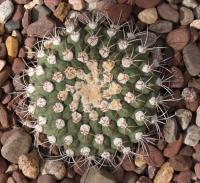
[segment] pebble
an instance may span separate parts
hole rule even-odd
[[[24,154],[19,157],[18,160],[19,169],[21,169],[23,174],[27,177],[33,179],[37,178],[39,174],[39,157],[36,151],[32,151],[32,152],[28,154]]]
[[[24,62],[21,58],[15,58],[12,65],[12,70],[15,74],[19,74],[23,72],[25,70],[26,66]]]
[[[5,173],[8,167],[8,165],[5,159],[1,156],[0,157],[0,174],[1,174]]]
[[[11,0],[8,0],[4,1],[4,2],[0,4],[0,23],[5,23],[11,16],[14,10],[14,6]]]
[[[183,98],[185,103],[185,107],[190,110],[194,112],[196,112],[197,109],[199,105],[199,95],[198,95],[196,90],[193,88],[184,88],[181,95]]]
[[[33,0],[14,0],[14,2],[16,2],[18,4],[26,4],[30,2],[31,1]]]
[[[198,2],[197,4],[196,0],[183,0],[182,4],[187,7],[195,9],[193,8],[196,8],[198,6]]]
[[[11,177],[9,177],[7,181],[7,183],[15,183],[14,179]]]
[[[58,7],[58,4],[62,1],[60,0],[44,0],[44,4],[51,10],[54,11],[56,7],[57,5]]]
[[[179,14],[176,9],[175,9],[170,5],[166,3],[163,3],[157,7],[158,12],[161,17],[166,20],[169,20],[175,23],[177,23],[179,20]]]
[[[200,163],[196,163],[194,167],[195,173],[198,179],[200,179]]]
[[[183,143],[183,135],[181,134],[177,140],[173,142],[168,144],[166,148],[164,149],[163,154],[165,157],[172,157],[176,155],[179,151]]]
[[[194,10],[195,17],[198,19],[200,19],[200,5],[198,5]]]
[[[27,31],[28,26],[31,24],[31,11],[27,10],[26,10],[22,19],[22,25],[24,29],[23,30],[24,35]]]
[[[1,59],[0,60],[0,71],[2,71],[6,64],[6,61]]]
[[[49,35],[51,33],[55,25],[55,22],[49,18],[45,16],[42,17],[37,21],[33,23],[28,26],[27,31],[28,36],[40,37],[42,38],[45,34],[46,36]],[[44,23],[45,21],[45,25]]]
[[[175,171],[185,171],[190,170],[190,169],[192,166],[192,161],[191,157],[185,156],[178,154],[180,155],[176,155],[176,156],[170,158],[169,161],[170,165],[172,166]]]
[[[164,124],[163,134],[165,138],[166,142],[171,143],[175,141],[177,137],[178,128],[177,123],[175,118],[169,118],[168,120],[167,118],[165,125]]]
[[[182,71],[177,67],[173,66],[169,69],[171,70],[171,74],[173,75],[172,79],[171,77],[170,86],[172,88],[179,88],[183,87],[184,83],[184,79]]]
[[[74,181],[72,179],[66,178],[64,179],[59,183],[74,183]]]
[[[183,130],[186,130],[190,123],[192,119],[192,112],[190,110],[184,109],[179,109],[175,111],[175,115],[177,116],[179,124],[180,124]]]
[[[3,35],[5,32],[5,24],[4,23],[0,23],[0,35]]]
[[[154,166],[148,166],[148,175],[150,179],[153,179],[155,176],[157,172],[158,168]]]
[[[29,182],[25,176],[24,178],[24,176],[21,172],[17,171],[14,171],[12,174],[12,176],[14,179],[16,183],[30,183],[30,180]]]
[[[26,132],[22,129],[18,128],[20,129],[16,131],[11,134],[7,139],[1,150],[2,156],[9,161],[13,163],[17,163],[18,161],[19,156],[23,154],[28,152],[30,148],[32,141],[31,136]]]
[[[193,147],[189,146],[185,146],[180,150],[179,154],[184,156],[188,156],[191,157],[194,152],[194,151]]]
[[[18,54],[19,48],[19,42],[17,38],[13,36],[9,36],[6,40],[5,45],[6,43],[7,53],[10,59],[14,59]]]
[[[192,27],[196,29],[200,30],[200,19],[196,19],[198,20],[193,20],[190,25],[190,27]]]
[[[23,6],[24,5],[16,5],[15,7],[15,11],[12,17],[12,20],[15,21],[21,21],[22,18],[25,10]]]
[[[196,161],[200,161],[200,143],[197,144],[197,145],[193,147],[195,151],[192,156],[194,160],[195,159]]]
[[[166,36],[166,40],[167,44],[175,50],[181,50],[186,46],[190,39],[190,34],[188,29],[186,28],[179,28],[175,29],[168,33],[167,38]]]
[[[70,5],[65,2],[60,2],[59,4],[53,13],[56,18],[58,18],[62,23],[64,21],[70,10]]]
[[[8,177],[8,175],[6,174],[0,174],[0,182],[3,183],[7,183]]]
[[[49,9],[42,5],[37,5],[32,9],[31,14],[31,18],[33,23],[34,22],[41,18],[41,17],[50,15],[51,13],[51,11]]]
[[[0,120],[1,126],[5,129],[10,127],[8,115],[8,113],[5,107],[4,106],[0,104]]]
[[[4,43],[0,43],[0,59],[5,59],[7,55],[7,52],[6,47]]]
[[[171,180],[173,176],[174,170],[172,166],[171,166],[169,162],[165,162],[167,163],[164,163],[157,173],[154,180],[154,183],[169,183]]]
[[[180,21],[181,25],[186,25],[190,24],[193,20],[194,19],[194,15],[191,9],[185,7],[181,7],[180,10]]]
[[[186,137],[185,135],[184,143],[189,146],[193,146],[197,145],[200,139],[200,127],[196,126],[197,125],[194,125],[190,126],[187,130]]]
[[[160,0],[147,0],[149,1],[145,0],[135,0],[135,4],[139,7],[147,9],[148,8],[152,8],[159,4]]]
[[[112,174],[115,178],[117,181],[118,182],[122,182],[122,181],[124,177],[124,172],[125,172],[123,168],[122,167],[121,165],[120,167],[119,167],[115,170],[112,172]]]
[[[106,9],[101,9],[101,11],[107,15],[114,23],[121,23],[126,21],[130,18],[132,10],[132,7],[130,5],[124,4],[114,4],[108,7],[106,5]],[[105,2],[104,4],[106,4]]]
[[[191,80],[189,80],[188,87],[193,88],[194,88],[198,91],[200,92],[200,78],[194,79],[196,78],[191,78]]]
[[[138,179],[138,175],[136,173],[132,172],[126,172],[123,178],[122,183],[136,183],[136,182]]]
[[[85,1],[83,0],[69,0],[68,2],[71,6],[73,10],[80,11],[84,9],[85,7]]]
[[[10,73],[10,67],[9,66],[5,66],[3,69],[3,70],[0,71],[0,88],[4,83],[9,77]]]
[[[56,181],[54,177],[50,175],[43,175],[39,176],[39,177],[37,181],[37,183],[56,183]]]
[[[197,126],[200,127],[200,105],[197,109],[196,114],[196,121],[195,121]]]
[[[113,175],[106,171],[100,170],[94,168],[90,168],[89,170],[85,172],[83,176],[81,178],[80,183],[86,183],[84,182],[91,183],[116,183],[115,179]]]
[[[151,179],[145,176],[141,176],[141,178],[140,176],[136,183],[153,183]]]
[[[67,170],[66,171],[65,163],[64,165],[63,161],[59,161],[47,160],[44,165],[44,166],[42,170],[42,175],[47,174],[53,175],[57,180],[59,180],[63,179],[65,175]]]
[[[179,174],[175,176],[173,180],[178,183],[191,183],[192,175],[192,173],[189,169],[188,171],[184,171],[179,173]]]
[[[123,166],[124,170],[129,172],[130,171],[134,171],[136,168],[136,164],[135,166],[134,161],[129,159],[130,158],[125,157],[122,163],[122,168]]]
[[[156,8],[147,8],[149,9],[145,9],[138,14],[138,17],[140,21],[147,24],[151,24],[155,23],[158,18],[158,16]]]
[[[173,27],[173,24],[169,21],[163,20],[159,20],[149,26],[149,30],[150,30],[157,33],[167,33],[171,31]]]
[[[5,24],[5,28],[7,32],[12,32],[14,30],[20,29],[21,27],[21,21],[18,21],[11,20],[7,21],[7,23]]]

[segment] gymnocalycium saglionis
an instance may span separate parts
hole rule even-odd
[[[163,108],[164,101],[166,101],[165,96],[161,95],[161,89],[164,88],[170,93],[170,89],[164,84],[167,80],[162,71],[164,67],[160,61],[153,55],[153,51],[161,49],[155,45],[157,38],[154,34],[148,31],[140,32],[129,23],[120,24],[114,23],[108,18],[98,13],[94,13],[90,18],[85,16],[84,24],[77,24],[76,20],[72,19],[67,19],[63,28],[55,28],[54,35],[48,36],[41,40],[39,46],[36,51],[36,61],[32,62],[24,72],[29,78],[23,93],[27,101],[21,104],[26,117],[24,121],[30,126],[34,128],[37,144],[38,134],[46,134],[46,141],[43,143],[48,143],[50,148],[56,145],[60,153],[60,158],[73,162],[81,159],[89,161],[96,165],[108,163],[113,165],[117,156],[123,158],[127,156],[131,156],[136,154],[138,149],[147,150],[146,143],[151,143],[155,139],[150,135],[152,128],[160,134],[159,122],[161,123],[167,118]]]

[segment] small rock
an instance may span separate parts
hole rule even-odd
[[[19,42],[17,38],[13,36],[9,36],[6,40],[5,45],[6,43],[7,52],[8,56],[12,59],[16,57],[18,53],[19,49]]]
[[[200,161],[200,144],[197,144],[197,145],[193,147],[195,151],[195,154],[194,152],[192,156],[193,158],[194,159],[197,161]]]
[[[180,150],[179,154],[184,156],[188,156],[191,157],[194,152],[194,151],[193,147],[189,146],[185,146]]]
[[[23,28],[23,33],[26,33],[27,31],[28,26],[31,24],[31,11],[30,10],[26,10],[22,19],[22,25],[24,29]]]
[[[16,183],[29,183],[29,181],[25,178],[27,177],[24,177],[22,173],[18,171],[14,171],[12,174],[12,176],[14,179]]]
[[[34,48],[34,45],[36,42],[37,41],[35,37],[27,37],[24,42],[25,42],[25,46],[31,49]]]
[[[171,143],[175,141],[177,136],[178,126],[177,128],[177,123],[175,118],[169,118],[168,120],[167,118],[165,125],[164,124],[163,134],[165,138],[166,142]]]
[[[62,23],[68,14],[70,10],[70,5],[65,2],[60,2],[58,6],[55,10],[54,12],[54,16],[60,20]]]
[[[198,20],[193,20],[190,25],[190,27],[192,27],[196,29],[200,30],[200,19],[196,19]]]
[[[182,72],[178,67],[172,66],[170,70],[171,70],[171,74],[173,75],[172,79],[171,77],[170,86],[172,88],[179,88],[183,87],[184,83],[184,78]]]
[[[125,171],[134,171],[136,168],[136,164],[135,166],[134,161],[130,160],[130,159],[125,157],[122,163],[122,167],[123,167]]]
[[[191,80],[189,80],[188,87],[193,88],[195,88],[199,93],[200,91],[200,78],[194,79],[196,78],[191,78]]]
[[[138,14],[138,18],[139,18],[141,22],[148,24],[152,24],[155,23],[158,18],[158,16],[156,8],[148,8],[150,9],[145,9]]]
[[[19,169],[21,169],[23,174],[27,177],[33,179],[37,178],[37,177],[39,174],[39,159],[38,155],[36,151],[32,151],[32,152],[28,154],[24,154],[19,157],[18,161]]]
[[[54,161],[48,160],[45,162],[44,169],[43,167],[42,172],[43,176],[44,174],[48,174],[52,175],[58,180],[59,180],[63,179],[66,173],[66,169],[65,164],[61,161]]]
[[[193,146],[197,145],[200,139],[200,127],[195,126],[197,125],[193,125],[191,126],[187,129],[187,133],[185,137],[184,142],[186,145]]]
[[[134,160],[135,165],[139,168],[141,168],[146,165],[146,163],[145,159],[143,155],[138,153],[139,154],[135,156],[135,162]]]
[[[89,170],[85,172],[85,173],[81,178],[80,183],[86,183],[84,182],[91,183],[105,183],[103,182],[108,183],[116,183],[115,178],[112,176],[113,175],[107,172],[102,170],[98,170],[94,168],[90,168]]]
[[[177,155],[175,156],[170,158],[169,161],[170,165],[172,166],[175,171],[185,171],[189,170],[192,166],[192,159],[190,157],[181,155]]]
[[[12,165],[9,165],[6,171],[6,173],[13,173],[11,172],[16,171],[20,168],[17,167],[19,166],[15,164],[10,164]]]
[[[200,50],[197,46],[196,43],[190,43],[192,44],[188,44],[183,50],[183,59],[185,63],[187,69],[189,73],[193,76],[195,76],[199,74],[200,72],[200,64],[199,60],[200,56]]]
[[[132,10],[132,7],[126,4],[112,4],[114,5],[107,7],[107,5],[105,9],[101,9],[101,11],[107,15],[114,23],[121,23],[126,21],[130,18]]]
[[[12,17],[12,20],[15,21],[21,21],[22,18],[24,14],[25,9],[24,9],[23,5],[16,5],[15,7],[15,11]]]
[[[170,5],[166,3],[163,3],[157,7],[158,12],[161,17],[166,20],[169,20],[175,23],[177,23],[179,20],[179,14],[176,9],[175,9]]]
[[[64,179],[59,183],[74,183],[74,181],[72,179],[66,178]]]
[[[12,65],[12,70],[15,74],[19,74],[23,72],[25,69],[26,68],[25,64],[21,58],[15,58]]]
[[[4,23],[0,23],[0,35],[3,35],[5,32],[5,26],[4,28],[5,24]]]
[[[169,162],[165,162],[167,163],[164,163],[157,173],[155,179],[154,178],[154,183],[169,183],[171,180],[173,176],[174,170],[172,166],[171,166]]]
[[[20,4],[26,4],[30,2],[32,0],[14,0],[15,3]]]
[[[145,9],[148,8],[152,8],[156,6],[158,3],[159,5],[160,0],[147,0],[149,1],[143,0],[135,0],[135,2],[138,7],[145,8]]]
[[[138,179],[138,175],[136,173],[132,172],[126,172],[122,181],[122,183],[136,183],[136,182]]]
[[[193,8],[193,9],[197,7],[198,6],[198,2],[197,4],[196,0],[183,0],[182,4],[186,6],[186,7]]]
[[[20,29],[21,27],[21,21],[18,21],[10,20],[5,24],[5,28],[7,32],[12,32],[14,30]]]
[[[0,122],[2,127],[5,128],[5,129],[10,127],[9,122],[8,113],[6,109],[3,105],[0,104]]]
[[[7,52],[6,47],[4,43],[0,43],[0,59],[5,59],[7,55]]]
[[[57,5],[58,7],[58,4],[62,1],[60,0],[44,0],[44,4],[51,10],[54,11],[56,7]]]
[[[0,4],[0,23],[5,23],[11,16],[14,10],[14,6],[11,0],[8,0],[4,1],[4,2]]]
[[[191,111],[190,111],[186,109],[178,109],[177,111],[176,109],[175,115],[177,116],[179,124],[180,124],[183,130],[187,129],[187,127],[188,127],[190,123],[192,118],[192,114]]]
[[[8,177],[8,175],[6,174],[0,174],[0,182],[3,183],[7,183]]]
[[[7,162],[6,163],[5,159],[3,159],[0,155],[0,174],[1,174],[5,173],[8,167]]]
[[[84,9],[85,5],[85,1],[83,0],[70,0],[68,1],[70,5],[71,5],[73,10],[80,11]]]
[[[166,148],[164,150],[163,155],[166,157],[172,157],[176,155],[179,151],[182,145],[183,141],[183,137],[181,134],[178,139],[179,140],[177,140],[173,142],[168,144]]]
[[[192,175],[192,173],[189,169],[188,171],[184,171],[179,173],[179,174],[175,176],[173,180],[178,183],[191,183]]]
[[[7,181],[7,183],[15,183],[14,179],[11,177],[9,177]]]
[[[167,44],[175,50],[181,50],[186,46],[190,39],[190,34],[187,28],[177,28],[179,29],[174,29],[174,30],[168,33],[166,40]]]
[[[37,21],[33,23],[28,26],[27,31],[28,36],[40,37],[42,38],[45,34],[46,36],[51,33],[55,25],[55,22],[53,21],[49,18],[45,16],[44,16]],[[45,25],[44,23],[45,21]]]
[[[140,176],[136,183],[153,183],[151,179],[145,176],[141,176],[141,178]]]
[[[200,19],[200,5],[198,5],[194,10],[195,17],[198,19]]]
[[[2,156],[9,161],[13,163],[17,163],[19,156],[23,154],[28,152],[30,148],[32,140],[30,135],[26,132],[24,130],[20,129],[12,133],[12,135],[8,137],[8,138],[3,146],[1,150]]]
[[[6,64],[6,61],[1,59],[0,60],[0,71],[2,71]]]
[[[150,30],[157,33],[167,33],[171,31],[173,27],[173,24],[171,22],[164,20],[159,20],[149,26],[149,30]]]
[[[194,17],[193,13],[191,9],[185,7],[181,7],[180,10],[180,21],[181,25],[187,25],[191,23],[193,21]]]
[[[5,66],[3,69],[3,70],[0,71],[0,88],[4,83],[7,79],[8,79],[10,74],[10,70],[9,66]]]
[[[37,5],[32,9],[31,13],[32,15],[32,22],[34,22],[41,18],[41,17],[50,15],[50,13],[51,13],[49,9],[42,5]]]
[[[122,182],[122,181],[124,177],[124,168],[123,170],[122,166],[119,167],[115,170],[112,172],[112,175],[116,178],[114,179],[118,182]]]
[[[199,128],[200,126],[200,106],[199,106],[196,112],[196,124]]]
[[[41,175],[38,179],[37,183],[56,183],[56,181],[54,177],[50,175]]]
[[[183,97],[185,104],[186,108],[194,112],[196,111],[199,105],[199,96],[194,88],[184,88],[181,95]]]
[[[196,163],[194,167],[195,173],[199,180],[200,178],[200,163]]]
[[[148,166],[148,175],[150,179],[153,179],[155,176],[157,172],[158,168],[154,166]]]

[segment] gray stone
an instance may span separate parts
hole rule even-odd
[[[185,47],[183,50],[183,59],[185,63],[187,69],[190,75],[195,76],[199,74],[200,72],[200,60],[199,62],[200,56],[200,50],[197,46],[196,43],[191,43],[186,46]]]
[[[0,23],[5,23],[11,16],[14,10],[14,6],[11,0],[8,0],[4,1],[4,2],[0,4]]]
[[[175,118],[171,118],[167,119],[165,124],[164,127],[163,132],[166,142],[171,143],[175,141],[177,136],[177,132],[178,128],[177,127],[177,123]]]
[[[196,124],[199,128],[200,126],[200,106],[199,106],[196,112]]]
[[[22,28],[21,27],[21,21],[18,21],[10,20],[5,24],[5,28],[8,32],[12,32],[14,30]]]
[[[185,7],[181,7],[180,10],[180,21],[181,25],[186,25],[190,24],[193,20],[194,18],[193,11],[190,9]]]
[[[20,129],[12,133],[8,139],[6,141],[1,150],[2,156],[9,161],[13,163],[17,163],[19,156],[23,154],[28,153],[29,150],[32,143],[32,140],[30,135],[26,132],[23,129],[19,128]]]
[[[65,175],[67,170],[66,171],[66,167],[65,164],[61,161],[59,161],[47,160],[44,165],[43,170],[42,168],[42,172],[43,176],[45,174],[53,175],[57,180],[59,180],[63,179]]]
[[[192,8],[196,8],[198,5],[197,1],[195,0],[183,0],[182,4],[186,6],[187,7]]]
[[[169,21],[161,20],[156,21],[153,25],[152,23],[149,27],[149,31],[150,30],[157,33],[167,33],[171,31],[173,27],[173,24]]]
[[[197,125],[193,125],[191,126],[187,129],[186,137],[185,135],[184,143],[187,145],[192,146],[193,146],[193,147],[198,144],[198,143],[200,139],[200,127],[196,126]]]
[[[138,179],[138,175],[136,173],[132,172],[127,172],[124,177],[122,183],[136,183],[136,182]]]
[[[41,17],[50,15],[51,11],[49,9],[42,5],[36,5],[32,10],[31,12],[32,16],[32,22],[36,21],[41,18]]]
[[[56,181],[54,177],[50,175],[42,175],[38,178],[37,183],[56,183]]]
[[[113,175],[107,172],[102,170],[98,170],[94,168],[92,168],[90,169],[84,173],[84,174],[81,178],[80,183],[116,183],[116,181],[113,176]]]
[[[192,112],[190,110],[184,109],[178,109],[177,111],[176,109],[175,115],[177,116],[178,120],[178,121],[180,124],[183,130],[185,130],[189,125],[191,121],[192,117]]]

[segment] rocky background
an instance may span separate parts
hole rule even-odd
[[[193,183],[200,183],[200,108],[199,104],[200,94],[200,6],[200,0],[67,0],[0,0],[0,147],[1,151],[0,160],[0,183],[101,183]],[[168,61],[168,67],[174,75],[170,87],[173,89],[175,97],[181,99],[174,102],[169,103],[171,113],[176,115],[168,121],[163,128],[163,136],[155,146],[149,145],[149,157],[144,158],[136,157],[131,161],[126,158],[121,167],[114,172],[106,170],[87,169],[86,167],[80,166],[69,167],[61,161],[52,161],[41,159],[33,145],[34,138],[31,130],[21,126],[15,111],[15,104],[12,100],[16,91],[18,91],[22,88],[20,74],[26,66],[26,61],[34,57],[31,52],[38,37],[42,37],[46,31],[52,30],[55,25],[62,25],[65,21],[66,16],[72,16],[74,11],[86,11],[86,9],[98,9],[107,13],[113,20],[117,20],[120,12],[122,12],[122,20],[133,19],[141,30],[145,29],[147,23],[149,30],[159,35],[159,40],[162,44],[166,44],[171,48],[164,50],[164,58],[172,57]],[[56,147],[52,154],[57,154]]]

